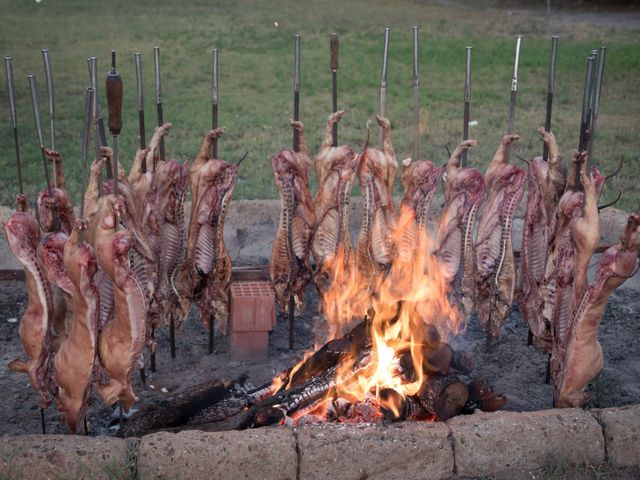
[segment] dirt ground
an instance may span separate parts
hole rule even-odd
[[[146,389],[136,374],[135,390],[142,404],[165,398],[203,381],[218,378],[233,379],[244,373],[256,385],[268,380],[300,359],[305,350],[313,346],[314,330],[322,329],[322,322],[318,312],[318,295],[310,286],[306,296],[306,310],[296,318],[296,351],[288,350],[288,332],[286,318],[279,317],[277,326],[270,335],[268,361],[263,364],[232,362],[229,358],[227,339],[216,337],[215,353],[207,356],[207,333],[194,311],[185,326],[176,336],[177,358],[173,361],[169,355],[168,331],[164,328],[156,333],[159,343],[156,373],[147,372]],[[457,348],[473,352],[477,364],[472,376],[483,376],[490,380],[498,392],[506,394],[508,401],[506,409],[520,411],[543,409],[552,407],[552,387],[544,383],[547,356],[532,346],[527,346],[527,330],[518,311],[515,307],[503,328],[501,336],[490,353],[484,353],[484,335],[473,318],[466,332],[449,341]],[[640,397],[640,299],[635,291],[622,288],[613,294],[605,313],[600,331],[600,339],[605,355],[605,367],[593,384],[590,407],[608,407],[636,403]],[[20,315],[26,306],[26,291],[22,281],[0,281],[0,342],[2,355],[0,365],[0,385],[4,400],[0,405],[0,436],[40,432],[40,415],[36,403],[36,396],[25,375],[12,372],[7,368],[7,363],[22,354],[18,331]],[[114,434],[109,427],[112,409],[105,406],[94,394],[90,405],[88,418],[90,434]],[[63,433],[66,429],[61,416],[53,406],[46,411],[47,433]]]

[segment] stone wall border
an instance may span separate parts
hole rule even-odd
[[[476,413],[469,416],[460,416],[443,423],[416,423],[406,422],[384,426],[332,424],[306,426],[294,429],[279,427],[215,433],[192,430],[175,433],[160,432],[135,439],[57,435],[26,435],[0,438],[0,479],[27,478],[31,480],[50,478],[119,478],[134,479],[205,478],[322,479],[338,477],[343,480],[386,478],[439,479],[497,475],[541,469],[551,454],[573,464],[609,465],[640,468],[640,404],[621,407],[586,411],[578,409],[554,409],[531,412]]]

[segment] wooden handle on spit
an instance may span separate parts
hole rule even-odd
[[[107,76],[106,83],[106,90],[109,114],[108,125],[110,132],[114,135],[120,134],[122,127],[122,117],[121,113],[122,107],[123,83],[121,78],[116,69],[115,60],[115,51],[112,51],[112,67]]]

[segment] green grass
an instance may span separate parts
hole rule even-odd
[[[311,2],[278,0],[201,0],[185,3],[162,0],[85,2],[78,0],[55,1],[0,0],[3,22],[0,31],[0,53],[13,56],[17,88],[25,190],[32,197],[43,184],[42,166],[36,142],[26,79],[27,72],[37,73],[43,116],[46,120],[46,94],[40,48],[50,48],[56,89],[58,146],[65,156],[72,195],[78,200],[83,97],[87,82],[86,57],[98,56],[101,85],[111,49],[119,51],[119,68],[125,84],[124,127],[119,143],[123,163],[128,167],[137,144],[137,113],[133,51],[143,53],[148,138],[155,119],[153,83],[153,45],[160,45],[165,120],[175,124],[166,143],[169,157],[192,160],[210,123],[210,79],[211,47],[220,48],[220,124],[228,128],[218,150],[222,157],[233,161],[249,150],[236,187],[235,198],[274,198],[278,195],[271,177],[270,156],[291,143],[293,40],[294,33],[302,33],[302,89],[301,112],[311,149],[318,150],[331,106],[331,79],[328,54],[329,33],[340,32],[339,105],[349,111],[340,125],[340,141],[360,146],[364,140],[366,122],[377,110],[383,26],[391,26],[387,114],[394,127],[394,143],[399,160],[411,155],[412,81],[411,26],[421,25],[421,102],[423,155],[440,163],[446,161],[445,145],[453,148],[461,136],[465,44],[474,46],[472,118],[480,123],[470,131],[481,143],[469,157],[471,164],[484,170],[505,130],[516,32],[527,34],[522,50],[516,128],[523,136],[515,152],[528,158],[542,151],[536,129],[544,120],[550,33],[561,34],[553,124],[565,159],[577,144],[585,60],[590,48],[607,44],[607,66],[594,160],[605,171],[611,171],[621,154],[629,161],[618,181],[624,189],[622,206],[629,210],[639,208],[638,123],[640,119],[640,32],[619,27],[598,27],[583,23],[547,23],[542,12],[506,11],[477,5],[464,7],[452,1],[447,8],[418,0],[368,0]],[[4,75],[0,80],[1,203],[8,204],[18,189]],[[606,197],[614,196],[614,189],[607,190]]]

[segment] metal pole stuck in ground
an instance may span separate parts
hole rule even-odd
[[[212,89],[211,94],[212,108],[211,113],[212,125],[212,129],[216,129],[218,126],[218,49],[212,49]],[[212,144],[211,149],[211,158],[217,158],[218,154],[217,147],[218,139],[215,139]]]
[[[154,47],[154,63],[155,85],[156,106],[157,116],[157,127],[164,125],[163,116],[162,93],[161,88],[160,65],[160,47]],[[160,139],[159,154],[161,160],[165,160],[165,149],[164,136]],[[153,168],[155,172],[155,160]]]
[[[51,150],[56,151],[56,139],[55,116],[55,102],[53,80],[50,56],[48,49],[43,49],[42,52],[48,95],[48,101],[50,126]],[[56,162],[52,162],[53,166],[53,183],[54,187],[58,187],[57,178],[58,175]]]
[[[585,78],[585,82],[583,96],[579,142],[578,150],[581,152],[585,151],[588,147],[588,138],[590,125],[590,109],[591,93],[593,78],[593,66],[595,59],[593,55],[589,55],[587,62],[587,66]],[[580,179],[580,168],[576,168],[574,182],[574,186],[575,190],[582,190],[582,185]]]
[[[508,126],[507,133],[512,135],[514,125],[517,94],[520,52],[523,36],[519,35],[518,34],[516,42],[516,47],[513,73],[511,85],[511,91],[510,104],[508,118]],[[510,145],[506,145],[505,154],[507,161],[509,161]]]
[[[551,38],[552,41],[551,56],[549,68],[548,82],[545,127],[546,132],[550,132],[551,128],[552,109],[555,86],[555,78],[558,42],[558,36],[554,34]],[[549,153],[547,143],[544,143],[543,150],[543,160],[547,162]]]
[[[589,157],[592,162],[593,159],[594,141],[597,128],[597,119],[599,111],[602,88],[604,78],[606,51],[606,46],[600,46],[599,53],[597,61],[594,92],[593,99],[592,116],[588,151],[589,149]]]
[[[463,125],[463,141],[469,138],[470,107],[471,97],[471,71],[472,47],[467,45],[466,50],[466,67],[464,91],[464,102]],[[460,165],[465,168],[467,164],[467,149],[462,153]]]
[[[82,169],[81,184],[80,207],[80,218],[84,218],[84,212],[85,208],[84,199],[84,192],[86,188],[88,164],[88,150],[90,131],[92,120],[92,114],[94,95],[95,93],[92,87],[87,87],[85,97],[84,120],[82,142]],[[84,229],[79,231],[80,239],[80,243],[84,243]]]
[[[29,74],[27,76],[30,90],[34,119],[38,141],[41,152],[43,163],[46,185],[50,197],[51,195],[51,188],[46,156],[45,153],[41,120],[38,95],[35,75]]]
[[[330,39],[330,66],[332,74],[332,112],[334,113],[338,111],[337,95],[337,73],[339,66],[339,37],[337,33],[332,33]],[[338,124],[337,122],[333,125],[332,134],[332,145],[337,148],[338,144]]]
[[[217,128],[218,124],[218,49],[212,49],[212,65],[211,112],[211,121],[212,129]],[[215,343],[215,334],[214,330],[215,318],[212,313],[208,320],[208,354],[213,354]],[[175,358],[175,321],[172,315],[170,322],[170,340],[171,358]],[[218,139],[214,139],[211,148],[211,158],[217,158],[218,155],[217,144]]]
[[[121,77],[116,68],[116,53],[114,49],[112,52],[112,66],[107,75],[106,82],[106,92],[109,112],[108,123],[109,129],[113,139],[113,169],[114,195],[119,195],[118,184],[118,137],[122,128],[122,121],[121,112],[122,106],[123,84]]]
[[[384,41],[381,74],[379,98],[379,117],[385,117],[386,96],[387,78],[388,56],[390,29],[391,28],[385,27],[384,32]],[[379,128],[378,141],[379,147],[382,151],[383,146],[384,130],[381,125]]]
[[[23,194],[23,188],[20,151],[19,139],[17,125],[17,116],[16,99],[13,74],[12,57],[6,56],[4,59],[9,98],[11,122],[13,131],[14,142],[16,157],[16,162],[18,178],[19,190],[20,194]]]
[[[300,121],[300,91],[301,87],[300,82],[300,56],[301,36],[297,33],[294,38],[295,45],[294,56],[294,94],[293,117],[294,121]],[[299,142],[299,134],[297,129],[293,127],[293,151],[298,152],[300,147]]]
[[[90,57],[88,61],[91,86],[94,90],[94,103],[92,115],[93,115],[95,141],[96,147],[96,154],[98,158],[101,156],[100,146],[107,146],[106,131],[104,124],[104,120],[100,105],[97,84],[97,57]],[[106,162],[106,170],[108,178],[113,178],[113,170],[110,162]]]
[[[146,139],[144,111],[144,94],[142,70],[141,55],[138,51],[134,53],[134,58],[136,74],[137,99],[138,107],[139,133],[139,149],[146,149]],[[146,173],[146,159],[143,159],[142,164],[142,172]]]
[[[419,26],[414,26],[413,29],[413,159],[417,161],[420,157],[420,104],[419,81]]]
[[[295,34],[294,65],[294,98],[293,115],[294,121],[300,121],[300,91],[301,87],[300,74],[300,51],[301,35]],[[288,315],[289,339],[289,349],[293,349],[294,345],[295,335],[294,329],[295,323],[295,303],[294,296],[292,292],[292,286],[290,283],[289,288],[290,294],[288,302],[288,307],[287,311]],[[298,131],[295,127],[293,130],[293,150],[298,153],[300,149],[300,140]]]

